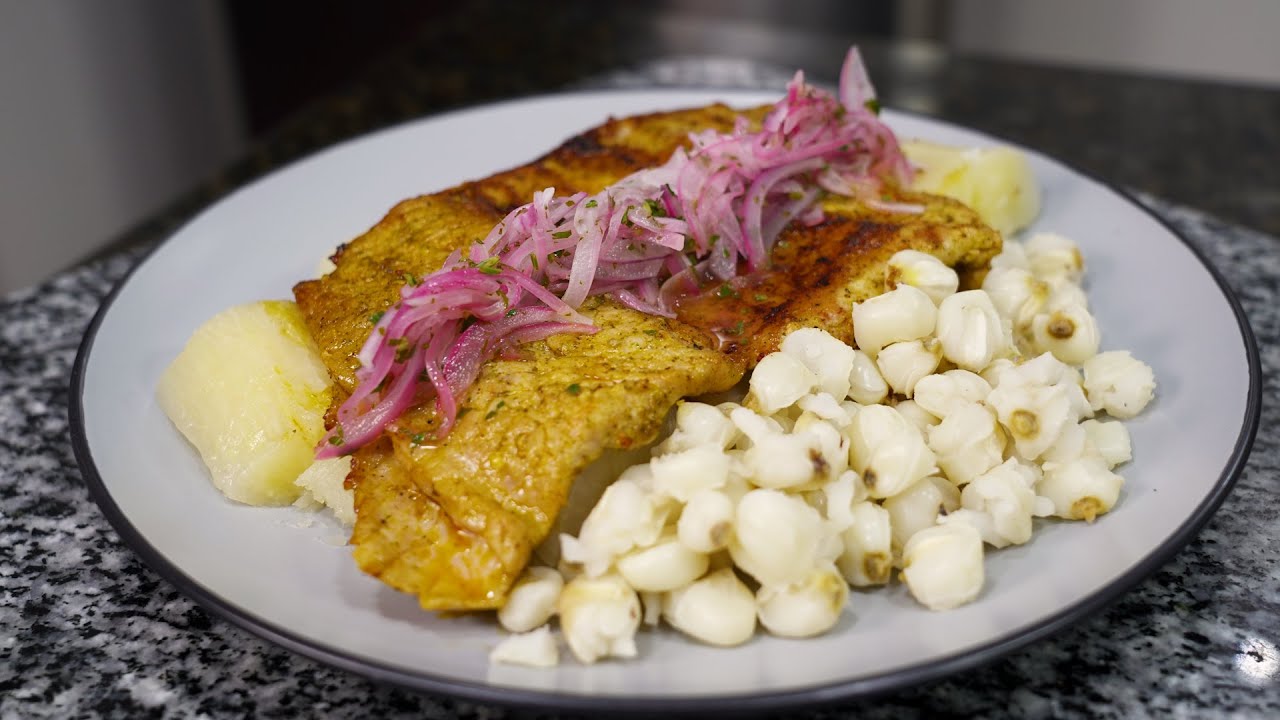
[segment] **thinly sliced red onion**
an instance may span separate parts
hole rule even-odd
[[[434,398],[442,436],[456,421],[457,403],[489,358],[510,356],[520,344],[567,332],[595,332],[595,328],[577,309],[591,295],[607,294],[623,305],[646,313],[673,317],[675,301],[710,280],[728,281],[740,273],[766,267],[775,240],[789,223],[821,223],[823,191],[855,196],[880,209],[911,213],[917,206],[878,200],[882,181],[906,184],[911,170],[891,130],[876,117],[875,94],[855,47],[845,57],[837,98],[806,83],[799,71],[757,132],[740,116],[729,133],[705,131],[690,134],[691,150],[677,149],[665,165],[638,171],[596,194],[556,197],[552,187],[535,193],[531,202],[508,213],[482,240],[451,254],[440,270],[405,286],[398,301],[378,318],[358,355],[357,386],[338,412],[338,422],[318,447],[317,458],[348,453],[380,435],[414,402]]]

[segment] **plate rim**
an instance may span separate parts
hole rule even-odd
[[[895,114],[977,134],[1039,155],[1112,192],[1155,221],[1184,245],[1214,282],[1236,318],[1248,365],[1248,391],[1240,430],[1230,454],[1210,492],[1174,532],[1125,573],[1079,601],[1059,609],[1033,625],[1005,633],[975,647],[924,662],[860,678],[765,693],[729,693],[701,696],[592,695],[503,686],[411,671],[329,647],[318,640],[283,628],[232,604],[169,561],[137,530],[113,499],[95,463],[85,427],[84,402],[85,374],[101,324],[134,273],[209,208],[271,176],[338,148],[422,122],[529,102],[567,100],[593,95],[722,93],[724,97],[768,94],[770,89],[695,87],[650,87],[594,89],[518,96],[433,113],[363,133],[303,155],[241,185],[231,192],[206,204],[139,257],[102,300],[79,343],[70,378],[68,413],[72,448],[86,488],[124,544],[167,582],[215,616],[291,652],[379,683],[476,702],[528,709],[575,712],[604,711],[620,714],[649,713],[734,713],[821,707],[840,702],[882,696],[911,685],[927,683],[989,663],[1069,627],[1116,601],[1183,550],[1217,511],[1243,473],[1260,425],[1262,376],[1259,347],[1248,318],[1234,290],[1201,249],[1127,189],[1097,177],[1056,156],[999,138],[986,132],[919,113],[889,108]]]

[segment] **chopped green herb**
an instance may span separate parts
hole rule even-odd
[[[471,411],[471,407],[461,407],[458,411],[456,417],[459,421],[464,416]]]
[[[738,295],[737,291],[728,284],[722,284],[718,289],[716,293],[719,298],[730,298],[737,297]]]
[[[402,276],[404,280],[405,284],[409,285],[416,286],[420,285],[422,281],[414,274],[410,272],[405,272]]]
[[[880,112],[881,106],[878,100],[874,98],[872,98],[865,101],[864,106],[874,114],[878,115]]]
[[[571,231],[565,230],[552,233],[551,237],[555,239],[563,239],[567,238],[571,235]]]
[[[476,266],[479,271],[485,274],[494,275],[501,273],[500,263],[500,259],[496,257],[490,257],[481,262]]]
[[[379,311],[374,313],[370,317],[370,322],[376,325],[381,319],[385,315],[385,311]]]
[[[415,445],[422,445],[425,443],[426,437],[425,433],[414,433],[410,438],[411,443]]]
[[[334,431],[327,441],[332,445],[337,446],[345,444],[344,427],[340,424],[335,426]]]
[[[630,219],[629,215],[634,206],[629,205],[624,211],[621,222],[625,225],[629,227],[634,225],[633,221]]]
[[[647,329],[643,331],[646,335],[652,336],[656,336],[659,332],[655,329]]]
[[[760,293],[756,293],[752,298],[757,302],[762,302],[768,299],[766,295]]]
[[[584,205],[585,208],[593,208],[597,207],[598,203],[595,199],[592,199],[587,201]]]
[[[665,217],[667,213],[662,205],[655,200],[651,199],[646,199],[645,202],[646,207],[649,211],[651,216],[656,217]]]
[[[745,326],[745,322],[742,320],[738,320],[732,327],[727,329],[726,333],[730,335],[740,335],[744,332]]]
[[[505,406],[505,401],[500,400],[494,407],[493,409],[486,414],[485,419],[488,420],[493,418],[501,408]]]
[[[573,383],[568,385],[566,389],[569,394],[576,396],[580,394],[581,390],[581,386],[577,383]]]

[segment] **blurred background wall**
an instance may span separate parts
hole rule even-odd
[[[402,0],[366,3],[317,0],[307,3],[200,0],[0,0],[0,293],[27,286],[94,253],[243,154],[253,138],[268,132],[313,98],[349,83],[373,62],[446,13],[465,13],[466,3]],[[846,2],[839,0],[650,0],[644,3],[600,4],[601,22],[616,14],[639,53],[739,55],[790,65],[859,37],[902,38],[973,53],[1104,69],[1210,79],[1280,88],[1280,3],[1273,0],[954,0]]]

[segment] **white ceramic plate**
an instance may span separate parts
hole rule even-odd
[[[854,596],[839,626],[823,637],[799,642],[762,636],[737,649],[706,648],[669,632],[642,633],[638,660],[583,666],[570,659],[553,671],[489,665],[486,654],[501,636],[488,617],[442,619],[357,571],[336,527],[320,522],[305,528],[293,509],[256,509],[229,503],[211,486],[197,457],[156,406],[156,379],[200,323],[230,305],[265,298],[289,298],[292,283],[312,275],[320,258],[373,224],[398,200],[521,164],[610,116],[699,105],[721,99],[743,107],[777,99],[760,93],[655,91],[579,94],[513,101],[425,119],[334,147],[252,183],[203,212],[144,260],[99,312],[80,350],[73,386],[76,451],[93,495],[125,539],[158,571],[205,606],[243,627],[305,655],[382,680],[481,700],[580,709],[747,709],[811,703],[899,687],[971,667],[1063,627],[1101,607],[1168,559],[1216,509],[1239,473],[1256,427],[1259,405],[1257,350],[1239,307],[1215,273],[1170,229],[1121,194],[1036,153],[1030,155],[1046,199],[1037,227],[1075,238],[1087,253],[1090,295],[1107,348],[1129,349],[1156,369],[1159,398],[1131,428],[1135,455],[1119,507],[1093,525],[1044,522],[1030,544],[989,554],[987,584],[978,602],[944,614],[925,611],[898,587]],[[887,113],[898,133],[958,144],[989,145],[988,137],[925,119]]]

